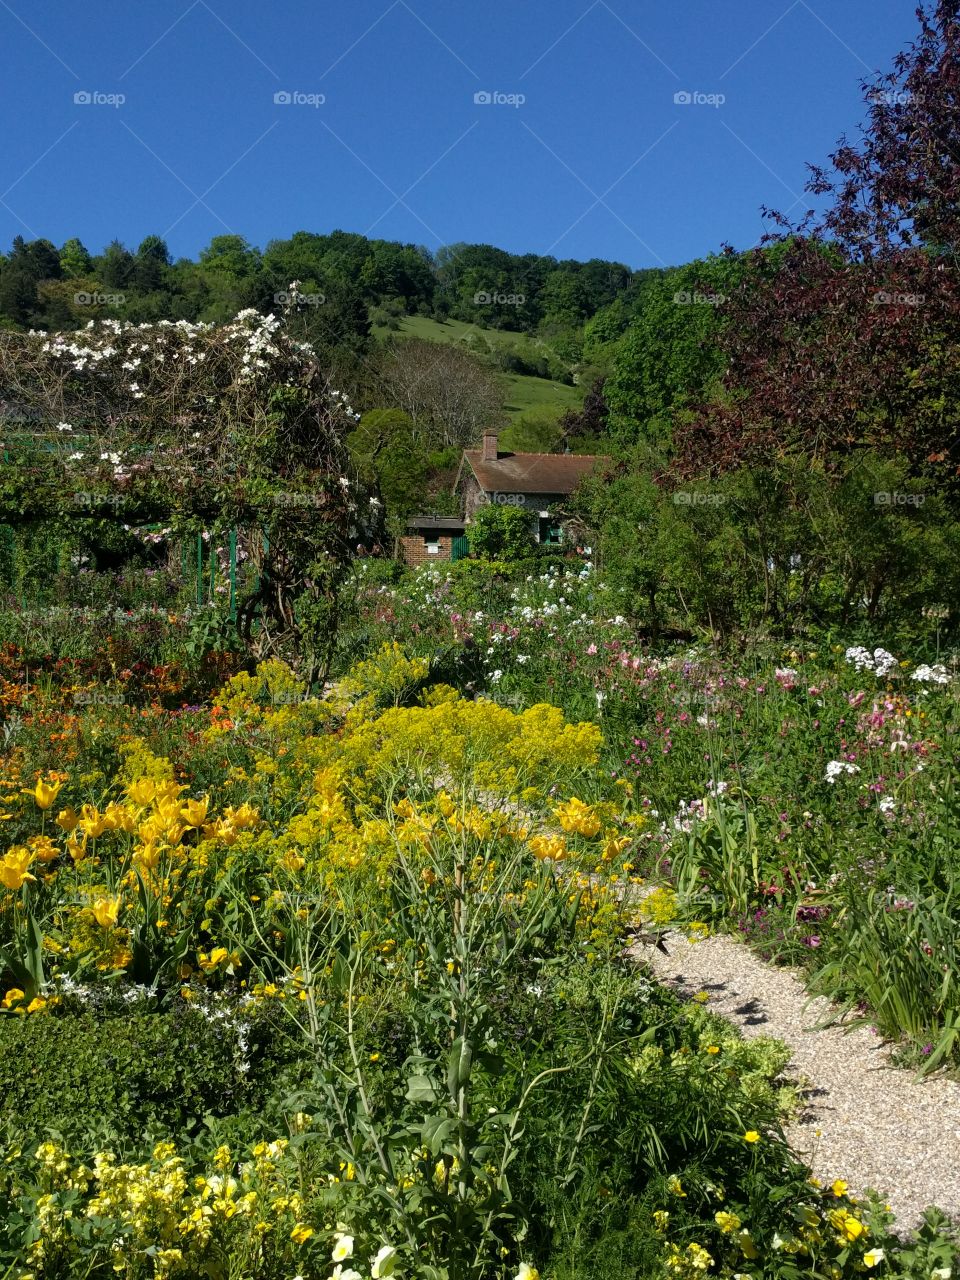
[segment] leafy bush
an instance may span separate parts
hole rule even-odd
[[[256,1108],[275,1085],[275,1075],[291,1052],[266,1021],[224,1017],[210,1022],[200,1011],[181,1005],[169,1013],[116,1011],[103,1015],[92,1011],[75,1011],[41,1017],[0,1017],[0,1124],[28,1138],[52,1132],[73,1140],[97,1134],[124,1143],[140,1143],[145,1132],[194,1133],[207,1117],[227,1117]]]
[[[469,536],[472,555],[485,560],[511,562],[519,560],[530,554],[534,543],[530,513],[519,507],[491,504],[480,508],[475,514],[471,523]]]

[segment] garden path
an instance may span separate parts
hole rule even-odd
[[[649,966],[658,980],[687,996],[706,991],[706,1007],[730,1020],[745,1037],[772,1036],[784,1041],[793,1053],[786,1073],[803,1086],[804,1110],[786,1131],[791,1147],[826,1185],[843,1178],[856,1196],[873,1187],[884,1195],[896,1217],[898,1232],[917,1226],[924,1207],[935,1205],[960,1222],[960,1084],[940,1075],[918,1080],[913,1072],[892,1065],[889,1048],[867,1027],[848,1031],[838,1026],[814,1029],[836,1009],[824,998],[809,996],[796,973],[767,964],[744,945],[719,934],[691,944],[683,934],[671,932],[664,937],[667,955],[640,940],[633,952]]]

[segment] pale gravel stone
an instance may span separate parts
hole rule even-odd
[[[733,1022],[745,1037],[770,1036],[783,1040],[793,1053],[786,1073],[806,1087],[804,1112],[785,1132],[792,1148],[826,1185],[842,1177],[856,1196],[871,1188],[879,1191],[896,1215],[898,1233],[916,1227],[923,1209],[933,1204],[960,1222],[960,1084],[939,1075],[923,1080],[891,1063],[889,1050],[868,1027],[847,1031],[838,1026],[816,1030],[816,1024],[837,1011],[825,998],[810,998],[795,972],[767,964],[741,943],[719,934],[691,944],[682,934],[671,932],[664,939],[668,955],[640,941],[633,951],[663,983],[688,996],[705,990],[709,996],[706,1007]]]

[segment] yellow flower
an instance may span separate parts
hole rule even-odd
[[[866,1267],[871,1268],[879,1264],[885,1256],[883,1248],[875,1248],[864,1254],[863,1261]]]
[[[198,962],[201,969],[205,972],[213,972],[221,965],[229,963],[231,959],[230,954],[226,948],[222,947],[215,947],[209,954],[202,952],[198,952]]]
[[[666,1231],[670,1216],[669,1211],[663,1210],[657,1210],[653,1212],[654,1225],[657,1231],[662,1233]]]
[[[723,1233],[730,1234],[737,1230],[741,1227],[741,1220],[736,1214],[722,1211],[717,1211],[714,1216],[717,1224]]]
[[[134,804],[141,806],[148,806],[154,799],[157,792],[157,785],[152,779],[142,778],[127,786],[127,795]]]
[[[60,851],[49,837],[38,835],[30,838],[29,847],[32,854],[39,862],[46,863],[54,861],[59,855]]]
[[[29,1014],[39,1011],[46,1007],[48,1001],[44,998],[40,997],[36,997],[28,1004],[26,1012]]]
[[[96,839],[107,829],[107,824],[97,807],[89,804],[84,804],[81,809],[80,820],[84,830],[89,837]]]
[[[61,782],[45,783],[42,779],[38,779],[33,790],[24,790],[24,794],[32,796],[38,808],[44,811],[50,808],[56,799],[62,786]]]
[[[575,797],[564,803],[554,808],[554,812],[563,830],[572,833],[580,834],[586,837],[592,837],[598,834],[601,828],[601,823],[593,809]]]
[[[101,928],[108,929],[116,926],[120,904],[119,896],[113,898],[100,898],[93,905],[91,909],[96,922]]]
[[[80,840],[73,833],[65,843],[65,849],[75,863],[80,863],[86,856],[87,838],[85,832]]]
[[[8,1009],[24,1000],[25,994],[20,988],[11,988],[6,993],[2,1001],[2,1007]]]
[[[759,1256],[759,1252],[748,1229],[744,1229],[739,1232],[738,1240],[741,1251],[748,1260],[756,1260]]]
[[[74,830],[77,825],[79,818],[75,811],[72,807],[67,807],[59,812],[56,819],[56,823],[62,830],[68,834]]]
[[[706,1047],[705,1052],[711,1055],[716,1055],[720,1053],[720,1048],[716,1045],[710,1045]]]
[[[688,1244],[686,1252],[686,1265],[696,1271],[706,1272],[715,1260],[706,1249],[695,1242]]]
[[[743,1136],[744,1140],[751,1145],[760,1141],[760,1134],[754,1130],[749,1130]]]
[[[21,845],[11,849],[0,862],[0,883],[6,888],[13,891],[19,890],[26,881],[35,881],[36,877],[29,873],[27,869],[31,859],[30,851]]]
[[[671,1175],[667,1181],[667,1189],[670,1193],[682,1198],[686,1198],[686,1193],[683,1189],[679,1178],[675,1175]]]
[[[838,1179],[832,1184],[831,1188],[833,1195],[838,1198],[842,1198],[846,1193],[848,1189],[848,1183],[842,1179]]]
[[[566,841],[563,836],[556,835],[554,836],[538,835],[531,838],[529,842],[529,849],[537,859],[546,859],[558,862],[563,860],[567,855]]]
[[[209,797],[205,797],[201,800],[189,800],[180,810],[180,815],[188,827],[201,827],[206,820],[209,803]]]
[[[838,1209],[830,1212],[828,1218],[830,1223],[837,1231],[842,1241],[851,1243],[867,1232],[867,1227],[854,1215],[843,1209]]]

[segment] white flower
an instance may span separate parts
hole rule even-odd
[[[333,1261],[338,1262],[348,1259],[353,1256],[354,1242],[354,1236],[341,1234],[336,1237],[332,1256]]]
[[[397,1250],[393,1246],[383,1245],[371,1263],[371,1274],[372,1280],[381,1280],[386,1277],[392,1276],[395,1271]]]
[[[338,1265],[334,1270],[329,1280],[362,1280],[360,1273],[351,1268],[344,1270],[342,1266]]]
[[[883,1260],[885,1251],[881,1248],[873,1248],[863,1255],[863,1259],[864,1265],[869,1268],[873,1267]]]
[[[521,1263],[515,1277],[515,1280],[539,1280],[539,1272],[527,1263]]]
[[[826,768],[825,780],[829,783],[833,783],[843,774],[856,774],[860,772],[860,768],[857,766],[844,761],[829,761]]]
[[[941,664],[930,666],[925,664],[918,667],[912,676],[913,680],[925,683],[947,684],[950,679],[947,669]]]
[[[59,432],[72,432],[73,429],[71,425],[65,422],[57,423],[56,430]]]
[[[895,811],[896,807],[896,802],[892,796],[888,795],[881,798],[878,804],[880,812],[884,814],[889,814]]]

